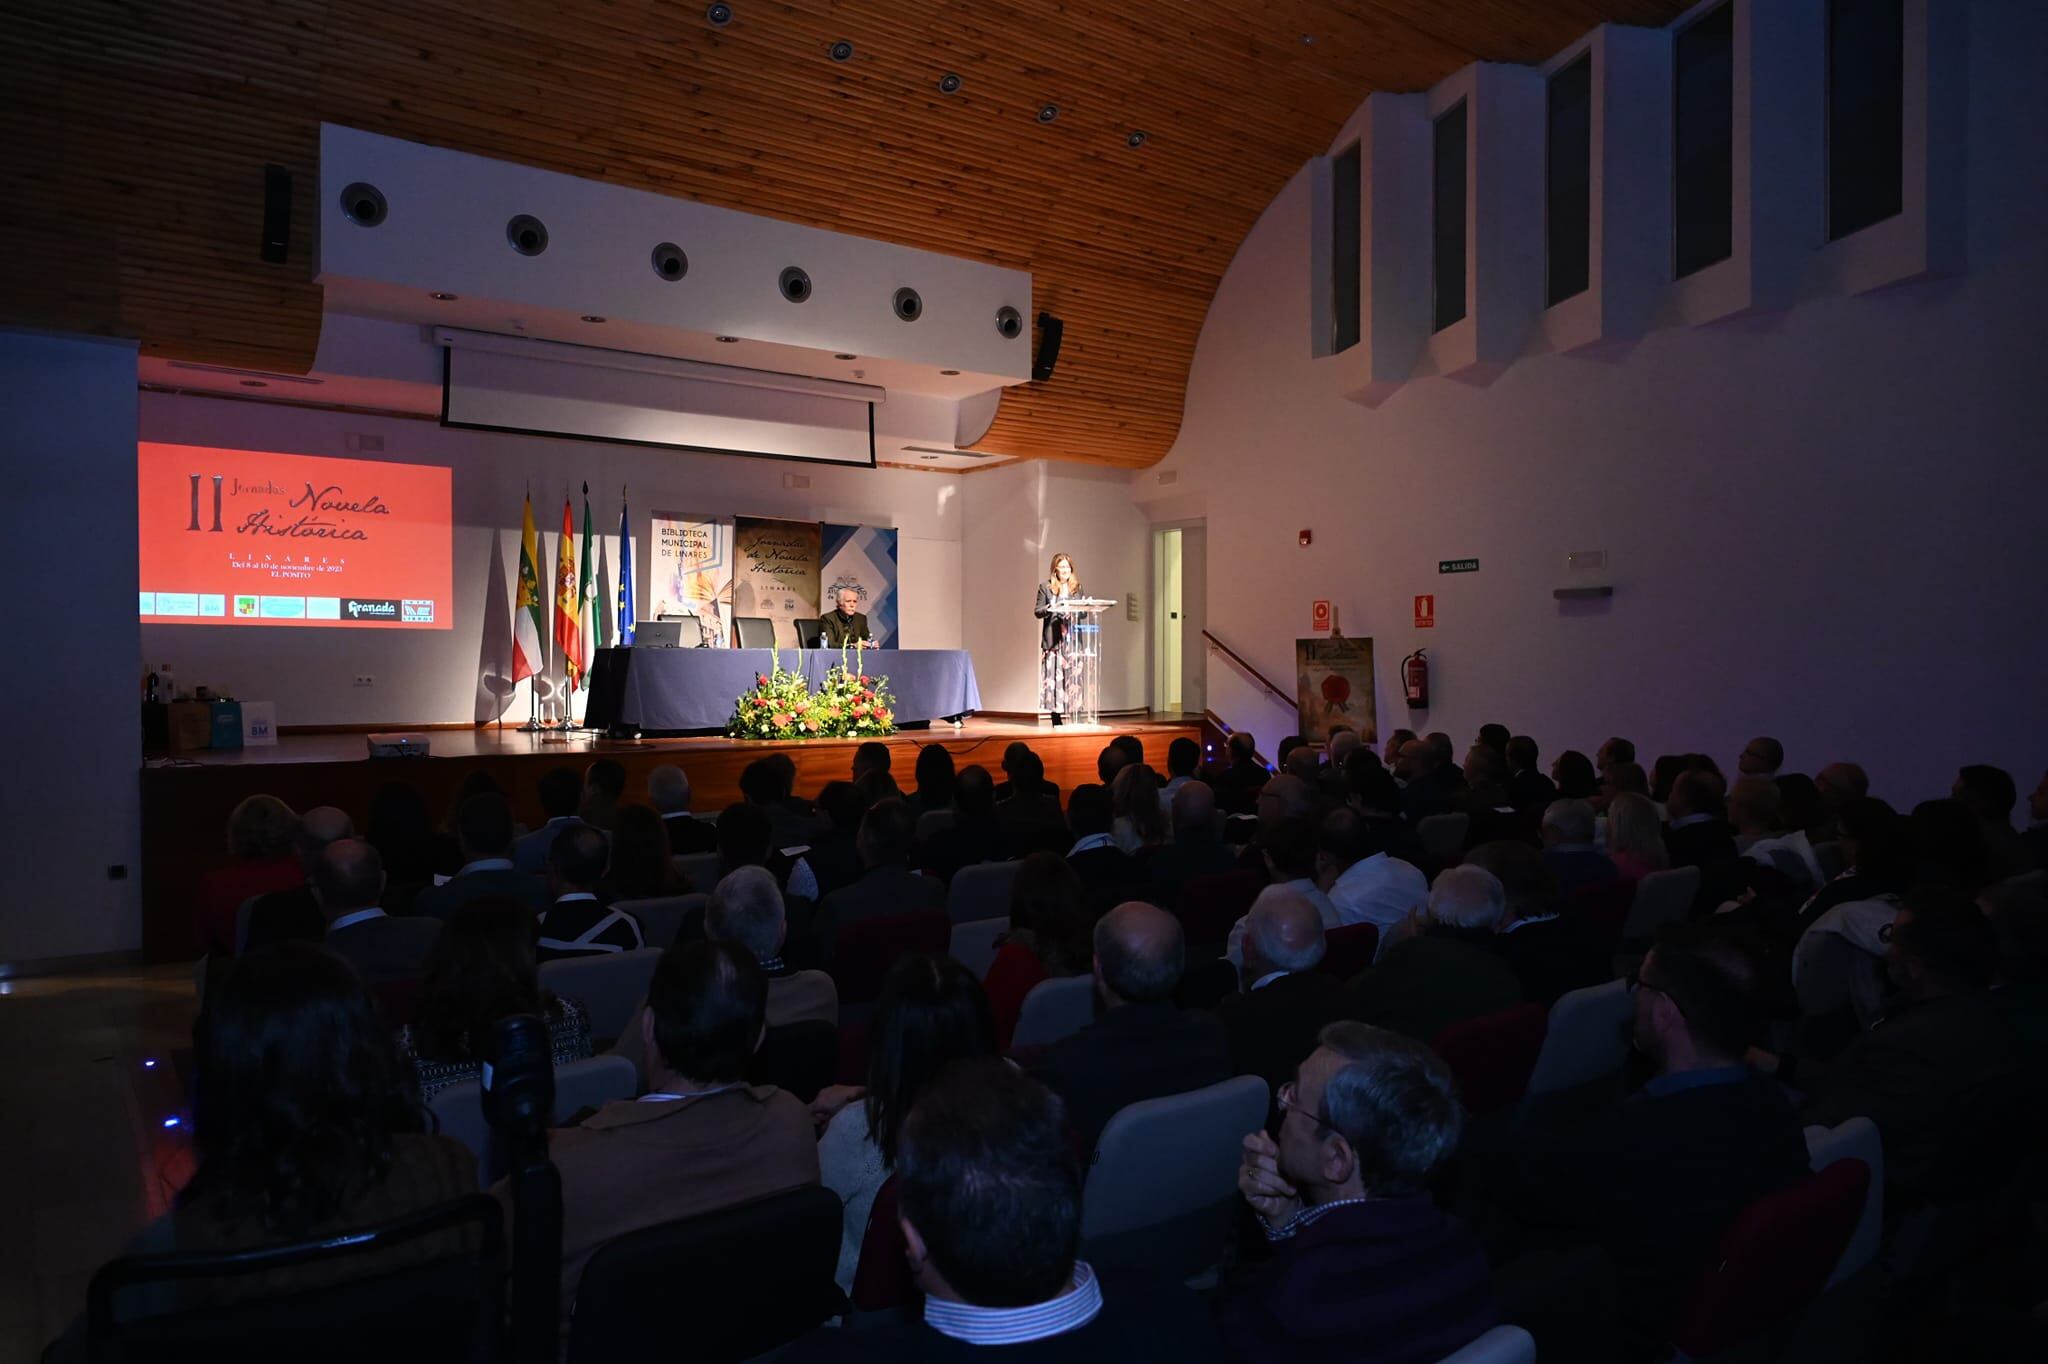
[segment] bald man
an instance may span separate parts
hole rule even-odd
[[[314,868],[325,849],[337,841],[353,837],[355,832],[350,815],[334,806],[321,806],[303,812],[296,836],[296,850],[307,880],[303,885],[261,896],[250,907],[245,931],[237,929],[238,955],[281,941],[322,941],[326,923],[310,887]]]
[[[1038,1069],[1041,1078],[1065,1100],[1070,1123],[1091,1152],[1109,1118],[1128,1104],[1202,1088],[1230,1077],[1229,1039],[1214,1015],[1198,1010],[1183,1011],[1172,1001],[1184,967],[1185,943],[1179,920],[1145,901],[1126,901],[1099,920],[1094,931],[1095,1022],[1049,1047]]]
[[[1230,1040],[1233,1073],[1262,1075],[1273,1093],[1291,1076],[1302,1057],[1315,1049],[1316,1038],[1327,1024],[1353,1016],[1345,984],[1317,969],[1325,952],[1325,927],[1318,905],[1300,891],[1287,885],[1271,885],[1260,893],[1248,915],[1242,943],[1242,989],[1220,1002],[1216,1009]],[[1277,1108],[1269,1110],[1269,1119],[1277,1120]]]
[[[440,931],[439,921],[423,918],[390,918],[379,905],[386,880],[380,855],[369,842],[349,837],[332,843],[320,855],[313,872],[312,889],[326,921],[325,945],[351,961],[367,983],[374,985],[418,978]]]

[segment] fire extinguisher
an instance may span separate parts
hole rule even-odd
[[[1429,672],[1424,650],[1418,649],[1405,658],[1401,666],[1407,707],[1413,709],[1427,709],[1429,705]]]

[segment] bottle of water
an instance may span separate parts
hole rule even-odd
[[[160,666],[157,675],[162,698],[166,703],[177,700],[173,671],[170,664],[166,663]]]

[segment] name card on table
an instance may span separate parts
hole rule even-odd
[[[244,701],[241,705],[243,742],[245,746],[274,746],[277,742],[275,714],[275,703],[270,701]]]

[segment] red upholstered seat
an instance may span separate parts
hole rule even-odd
[[[1177,911],[1187,942],[1194,945],[1217,945],[1226,942],[1232,925],[1247,912],[1268,880],[1256,871],[1241,868],[1199,876],[1188,881],[1182,890]]]
[[[950,947],[951,923],[945,910],[925,910],[857,918],[839,928],[830,972],[836,984],[841,1007],[869,1003],[877,999],[888,970],[900,957],[915,953],[945,954]]]
[[[898,1217],[898,1177],[891,1174],[874,1196],[849,1297],[855,1311],[866,1312],[894,1310],[914,1300],[918,1294],[906,1260],[906,1244]]]
[[[1450,1024],[1437,1033],[1432,1045],[1458,1081],[1462,1103],[1469,1114],[1480,1117],[1512,1108],[1524,1096],[1547,1033],[1548,1010],[1536,1003],[1523,1003],[1502,1011]]]
[[[1579,915],[1595,926],[1605,944],[1611,948],[1620,942],[1634,901],[1637,887],[1634,881],[1620,877],[1581,887],[1565,896],[1566,912]]]
[[[1372,965],[1376,953],[1379,935],[1379,927],[1369,921],[1333,928],[1326,933],[1325,955],[1319,967],[1322,972],[1347,981]]]
[[[1871,1175],[1867,1163],[1846,1158],[1748,1206],[1727,1230],[1708,1265],[1691,1288],[1673,1333],[1673,1346],[1682,1354],[1698,1360],[1738,1346],[1795,1315],[1820,1293],[1861,1218]]]

